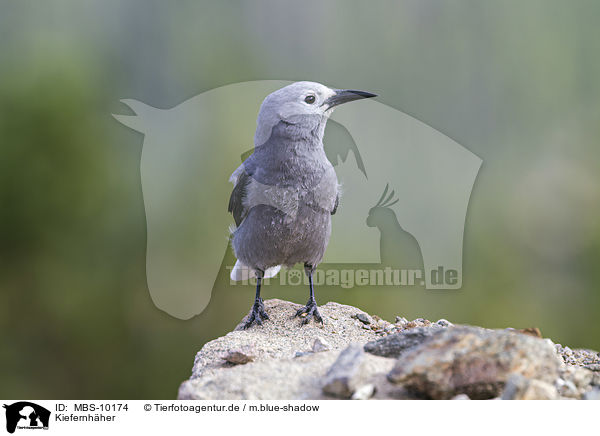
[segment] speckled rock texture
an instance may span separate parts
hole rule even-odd
[[[513,329],[495,330],[453,324],[445,319],[434,322],[421,318],[410,321],[400,316],[392,323],[354,307],[331,302],[319,307],[324,320],[324,326],[313,322],[301,327],[301,319],[292,317],[302,305],[276,299],[264,301],[270,319],[262,324],[243,331],[244,318],[233,331],[204,345],[195,357],[191,378],[180,385],[178,399],[518,399],[598,399],[600,390],[600,353],[591,350],[571,349],[539,337],[538,329],[517,330]]]

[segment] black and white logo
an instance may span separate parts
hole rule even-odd
[[[48,429],[51,412],[43,407],[31,402],[22,401],[7,405],[2,405],[6,410],[6,430],[10,433],[14,433],[16,429]]]

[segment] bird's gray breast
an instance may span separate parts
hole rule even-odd
[[[244,202],[244,207],[249,213],[236,231],[234,237],[234,247],[240,259],[240,255],[249,266],[258,265],[262,268],[280,264],[291,265],[298,262],[308,262],[316,265],[321,261],[330,237],[331,229],[331,213],[335,206],[338,187],[337,178],[333,167],[327,159],[322,147],[287,147],[281,143],[277,149],[259,149],[244,163],[244,170],[249,175]]]
[[[244,170],[249,177],[244,204],[248,210],[260,204],[273,206],[283,212],[291,219],[295,217],[301,204],[308,206],[318,211],[331,213],[334,207],[337,195],[338,185],[336,174],[334,168],[325,155],[322,145],[288,142],[282,141],[278,143],[269,142],[257,148],[244,164]]]

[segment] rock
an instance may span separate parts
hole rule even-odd
[[[404,317],[396,316],[395,319],[395,323],[398,324],[403,325],[408,323],[409,321]]]
[[[235,348],[233,348],[222,354],[221,358],[229,363],[236,365],[245,364],[254,360],[256,356],[256,348],[252,345],[245,345]]]
[[[440,326],[443,327],[450,327],[455,325],[445,319],[439,319],[435,324]]]
[[[367,325],[352,316],[365,311],[337,303],[328,303],[319,307],[325,322],[324,327],[313,323],[303,326],[293,316],[301,305],[279,300],[268,300],[263,303],[271,319],[244,331],[241,324],[234,330],[204,345],[196,355],[190,379],[180,385],[178,399],[233,400],[238,399],[283,400],[320,400],[332,397],[323,390],[327,374],[350,344],[356,343],[349,366],[358,366],[355,371],[348,369],[346,378],[332,391],[346,398],[377,399],[460,398],[488,398],[499,399],[499,395],[517,398],[551,398],[560,391],[562,398],[597,398],[600,387],[600,371],[593,371],[600,362],[597,351],[581,349],[571,349],[546,339],[541,339],[516,332],[487,330],[475,327],[453,326],[443,320],[433,323],[421,318],[411,321],[398,317],[395,325],[367,313],[372,322]]]
[[[357,312],[357,308],[332,302],[318,307],[326,322],[324,328],[312,322],[307,325],[301,326],[299,321],[293,318],[294,314],[302,305],[276,299],[271,299],[264,302],[266,310],[271,318],[262,324],[244,331],[242,322],[231,332],[205,344],[196,356],[192,371],[192,378],[197,378],[208,372],[222,369],[221,355],[228,350],[250,344],[254,345],[256,349],[256,356],[253,365],[260,361],[276,359],[287,359],[293,356],[296,351],[310,351],[316,337],[320,337],[326,340],[331,346],[331,350],[341,350],[347,347],[351,342],[360,342],[364,343],[378,338],[376,334],[370,330],[365,330],[355,327],[351,316]]]
[[[373,323],[373,321],[371,317],[363,312],[360,312],[353,315],[353,319],[354,318],[358,320],[364,324],[368,325]]]
[[[301,357],[312,354],[314,352],[312,351],[297,351],[294,353],[294,357],[296,358]]]
[[[366,384],[356,389],[354,393],[351,398],[353,400],[367,400],[371,398],[374,394],[376,390],[375,386],[372,384]]]
[[[581,398],[585,392],[591,389],[595,379],[595,373],[583,367],[571,366],[566,366],[560,370],[560,377],[556,380],[555,384],[561,396],[569,398]]]
[[[292,316],[302,305],[272,298],[263,302],[270,318],[260,326],[255,326],[245,331],[240,323],[235,330],[204,345],[195,357],[191,378],[181,384],[178,395],[180,399],[327,399],[322,390],[322,377],[338,356],[339,352],[354,342],[363,344],[379,337],[371,330],[365,330],[355,325],[360,323],[350,317],[361,310],[357,308],[332,302],[319,306],[319,310],[325,321],[323,328],[312,323],[302,327]],[[363,369],[365,383],[375,384],[378,398],[406,398],[401,390],[389,384],[385,376],[394,365],[394,360],[366,354]],[[254,361],[241,365],[223,364],[222,356],[229,350],[250,344],[255,347],[256,353]],[[330,344],[331,350],[317,353],[310,352],[317,336]],[[297,352],[300,357],[294,357]]]
[[[585,393],[583,397],[584,400],[600,400],[600,389],[596,388],[586,393]]]
[[[459,394],[450,399],[453,400],[470,400],[470,399],[467,395],[463,394]]]
[[[363,347],[359,344],[351,344],[346,349],[341,352],[335,362],[329,369],[324,378],[323,385],[323,391],[325,394],[341,398],[350,398],[354,393],[360,380],[360,368],[364,359]]]
[[[557,351],[562,357],[565,363],[570,365],[588,367],[588,369],[593,370],[595,364],[600,370],[600,353],[587,349],[572,349],[568,347],[564,347],[560,344],[555,344]]]
[[[530,335],[535,337],[542,338],[542,335],[540,329],[536,327],[533,327],[529,328],[522,329],[508,328],[504,329],[507,331],[524,334]]]
[[[392,334],[375,341],[368,342],[364,347],[364,351],[376,355],[387,357],[399,357],[402,353],[419,345],[437,333],[441,332],[442,328],[435,325],[431,327],[418,327],[401,332]]]
[[[408,322],[403,325],[404,329],[412,329],[417,327],[421,327],[426,326],[424,327],[430,326],[433,324],[428,320],[422,318],[418,318],[416,319]]]
[[[585,389],[592,384],[592,379],[593,381],[594,376],[593,372],[585,368],[581,367],[572,367],[572,371],[568,371],[571,377],[570,378],[578,389],[582,390]]]
[[[525,334],[527,334],[535,337],[542,338],[542,335],[540,329],[536,327],[529,327],[531,328],[520,329],[519,332]]]
[[[559,378],[555,381],[555,385],[559,393],[562,397],[569,398],[579,398],[580,394],[577,388],[573,382],[569,380],[565,380],[561,378]]]
[[[449,399],[456,395],[463,393],[474,399],[487,399],[495,397],[501,393],[510,374],[515,373],[552,384],[558,376],[558,370],[561,363],[553,347],[543,340],[526,335],[499,330],[489,330],[477,327],[461,326],[443,330],[417,347],[400,356],[388,378],[392,383],[401,383],[407,388],[428,398],[439,399]]]
[[[312,346],[312,351],[315,352],[329,351],[331,348],[331,346],[325,339],[321,337],[317,337],[314,342]]]
[[[322,392],[322,380],[327,368],[335,362],[339,351],[326,351],[328,352],[312,353],[297,358],[269,359],[258,360],[247,364],[207,371],[202,376],[185,381],[179,388],[178,398],[184,400],[198,399],[207,400],[306,400],[311,399],[322,400],[330,398]],[[365,384],[374,384],[377,388],[374,398],[386,399],[399,398],[410,398],[402,390],[392,386],[386,381],[385,374],[393,368],[394,360],[365,354],[365,360],[361,369],[361,386]]]
[[[507,380],[504,391],[501,398],[503,400],[553,400],[559,398],[558,393],[556,388],[550,384],[539,380],[526,378],[519,374],[512,374]]]

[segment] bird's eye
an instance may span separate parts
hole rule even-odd
[[[316,99],[314,95],[308,95],[304,100],[305,102],[309,104],[313,104],[314,103]]]

